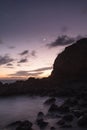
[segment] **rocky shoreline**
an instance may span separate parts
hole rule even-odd
[[[75,124],[75,128],[87,128],[87,38],[84,38],[79,40],[75,43],[65,48],[65,49],[62,53],[58,55],[54,62],[53,66],[53,70],[51,74],[48,78],[38,79],[34,78],[30,78],[25,81],[16,81],[15,83],[7,84],[2,84],[0,81],[0,95],[1,97],[14,96],[21,95],[38,96],[36,95],[43,96],[47,96],[54,97],[46,101],[43,105],[45,105],[49,106],[48,111],[46,115],[44,115],[43,111],[37,113],[37,118],[35,122],[34,124],[31,121],[26,120],[13,122],[12,123],[8,125],[8,127],[12,127],[16,130],[32,130],[33,126],[35,123],[37,127],[38,125],[38,129],[44,129],[49,126],[49,130],[55,130],[58,128],[73,128]],[[60,97],[58,96],[65,97],[65,99],[64,103],[60,106],[56,103],[56,99],[55,97]],[[54,126],[50,126],[48,120],[47,122],[48,117],[50,119],[57,119]]]
[[[41,129],[43,130],[44,129],[55,130],[62,128],[70,128],[68,129],[80,128],[84,129],[87,128],[87,97],[85,94],[83,97],[79,96],[80,97],[70,97],[65,99],[63,103],[59,106],[56,101],[56,98],[54,97],[48,99],[42,104],[48,107],[48,110],[46,114],[45,115],[43,111],[39,111],[41,112],[37,113],[37,117],[34,123],[29,120],[19,120],[11,123],[6,126],[5,129],[12,130],[34,130],[33,125],[35,125],[41,130]],[[55,121],[55,125],[51,126],[49,121],[47,120],[50,119],[51,121],[51,119]],[[56,118],[56,122],[55,120]]]

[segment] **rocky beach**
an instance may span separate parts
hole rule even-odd
[[[37,96],[46,97],[44,96],[50,97],[45,100],[43,100],[42,105],[46,109],[45,114],[43,109],[40,111],[36,112],[36,117],[33,121],[28,119],[21,119],[10,122],[4,128],[4,129],[17,130],[21,130],[46,129],[46,130],[69,129],[69,130],[74,129],[82,130],[87,128],[87,57],[86,59],[87,53],[87,38],[84,38],[80,40],[66,48],[65,49],[62,53],[58,55],[54,62],[53,66],[53,70],[50,76],[47,78],[40,79],[30,78],[24,81],[17,81],[14,83],[9,83],[11,84],[5,83],[6,84],[0,83],[0,94],[1,98],[10,98],[18,96],[22,96],[26,95],[30,97]],[[59,102],[57,102],[57,98],[59,98],[60,96],[61,100],[63,97],[63,101],[59,104]],[[37,106],[40,103],[38,102]],[[52,123],[53,125],[50,124]]]

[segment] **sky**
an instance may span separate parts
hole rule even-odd
[[[64,50],[65,46],[71,44],[77,39],[82,37],[87,36],[87,0],[0,0],[0,79],[26,79],[30,77],[33,77],[40,78],[49,76],[53,68],[53,64],[56,57],[60,52]]]

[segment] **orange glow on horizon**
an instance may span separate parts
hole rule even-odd
[[[40,78],[48,77],[51,73],[52,70],[47,70],[43,72],[44,73],[37,76],[12,76],[4,75],[0,75],[0,80],[25,80],[31,77]]]

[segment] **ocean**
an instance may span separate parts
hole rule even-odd
[[[9,83],[7,84],[13,83],[17,80],[0,80],[0,82],[4,83],[2,84]]]

